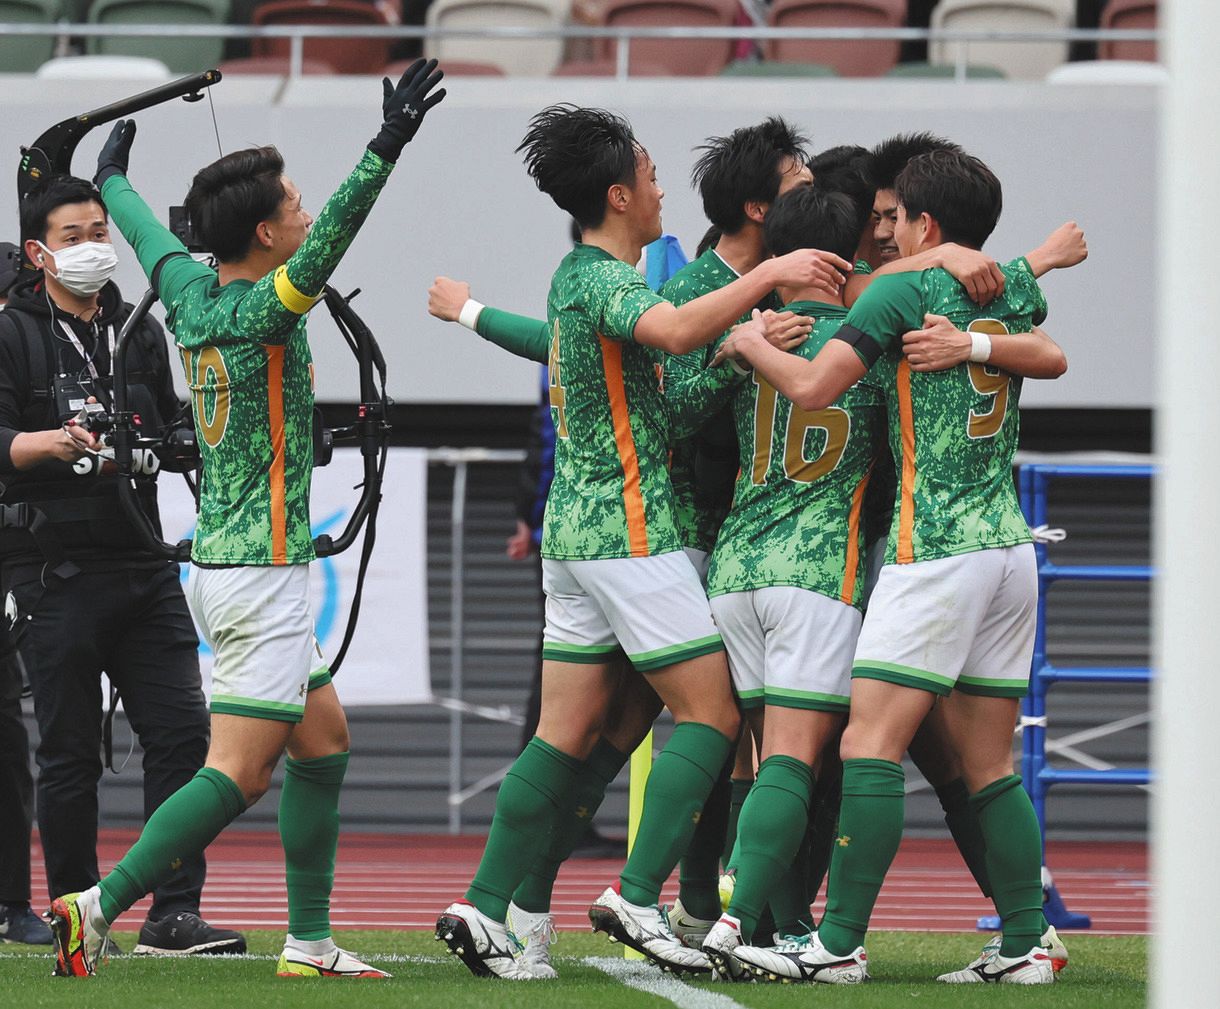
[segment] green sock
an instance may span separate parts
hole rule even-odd
[[[992,899],[1002,922],[1003,936],[1000,954],[1006,957],[1023,956],[1040,943],[1043,930],[1041,871],[1041,836],[1033,805],[1018,776],[1010,775],[991,783],[970,798],[970,804],[978,820],[985,843],[987,872],[992,884]]]
[[[628,760],[628,756],[604,739],[599,739],[590,755],[581,765],[577,775],[572,801],[555,819],[549,842],[544,852],[531,866],[526,876],[513,894],[512,902],[527,912],[539,913],[549,911],[554,883],[561,865],[570,856],[604,799],[606,791]]]
[[[789,874],[808,821],[810,796],[813,788],[813,775],[809,766],[791,756],[775,755],[768,758],[760,765],[755,783],[742,809],[738,833],[740,850],[734,891],[728,912],[740,920],[743,937],[753,937],[763,907],[774,889],[773,912],[777,924],[799,918],[800,914],[776,905],[776,898],[780,898],[780,880]],[[803,883],[795,897],[798,908],[805,895]]]
[[[701,723],[683,722],[676,725],[669,742],[656,759],[646,785],[640,825],[631,853],[620,877],[620,893],[627,902],[641,906],[651,906],[657,903],[662,885],[689,844],[699,813],[734,742],[712,727]]]
[[[288,932],[296,939],[311,941],[326,939],[331,935],[329,913],[339,831],[339,795],[349,760],[348,751],[302,761],[287,758],[278,814],[279,831],[285,857],[288,910]]]
[[[985,845],[977,816],[971,806],[969,792],[963,779],[959,778],[935,789],[945,815],[945,822],[966,865],[984,896],[991,897],[991,886],[987,871]]]
[[[582,762],[534,736],[509,770],[499,790],[491,828],[478,870],[466,894],[466,899],[498,923],[505,921],[509,901],[541,851],[547,847],[558,810],[569,802]]]
[[[679,868],[679,898],[688,914],[707,920],[719,919],[721,911],[719,893],[720,860],[727,830],[730,809],[732,756],[722,769],[704,805],[690,842],[681,860]]]
[[[809,833],[806,829],[801,834],[796,851],[788,867],[772,888],[768,906],[772,912],[774,920],[772,934],[777,932],[782,936],[804,936],[813,931],[813,923],[810,900],[806,896],[808,892],[807,870],[809,862]]]
[[[729,813],[722,859],[723,864],[726,871],[735,867],[733,856],[735,852],[738,826],[741,810],[753,784],[753,779],[730,778],[730,798]]]
[[[111,922],[143,896],[153,890],[177,871],[182,858],[202,852],[221,831],[245,809],[245,800],[238,786],[222,772],[205,766],[189,781],[164,801],[149,818],[139,838],[114,868],[101,882],[101,910],[107,922]]]
[[[842,795],[842,765],[836,760],[833,773],[816,780],[811,803],[811,814],[806,838],[808,859],[805,876],[807,904],[812,905],[816,900],[826,876],[837,832]]]
[[[901,842],[904,814],[904,773],[901,765],[881,759],[852,759],[844,761],[843,794],[836,845],[831,858],[827,907],[819,931],[822,942],[831,953],[845,956],[862,944],[880,887]]]

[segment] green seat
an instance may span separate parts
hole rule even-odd
[[[0,36],[0,68],[3,72],[24,73],[32,72],[53,55],[55,44],[55,36],[50,34],[45,36],[30,36],[22,35]],[[0,0],[0,22],[54,24],[60,17],[62,0]]]
[[[95,0],[89,12],[90,23],[112,25],[223,25],[228,21],[231,0]],[[223,57],[224,42],[223,38],[187,37],[90,37],[86,50],[91,54],[143,56],[158,59],[175,72],[188,73],[214,68]]]
[[[834,68],[823,64],[771,61],[736,60],[728,65],[720,72],[720,76],[737,77],[793,77],[822,78],[839,76]]]
[[[891,77],[911,79],[951,79],[956,77],[956,67],[951,64],[933,64],[922,62],[910,62],[896,65],[887,72],[886,76]],[[984,65],[968,65],[965,69],[965,76],[969,79],[1006,79],[1006,75],[1000,68]]]

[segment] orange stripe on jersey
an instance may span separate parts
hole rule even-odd
[[[622,345],[599,334],[599,338],[617,449],[624,476],[623,497],[627,523],[629,549],[633,557],[648,556],[649,550],[639,464],[630,423],[622,365]]]
[[[840,597],[841,601],[849,605],[853,602],[859,559],[859,528],[863,502],[872,471],[871,466],[853,492],[849,517],[847,547],[845,562],[845,570]]]
[[[896,555],[896,563],[910,563],[914,561],[913,539],[914,513],[914,501],[913,492],[916,473],[915,450],[915,435],[910,380],[910,367],[905,357],[897,370],[897,389],[902,447],[901,483],[899,497],[899,528]]]
[[[280,565],[287,564],[286,533],[285,438],[283,405],[283,372],[285,347],[281,345],[264,345],[268,356],[267,367],[268,399],[270,435],[273,454],[269,475],[272,546],[272,564]]]

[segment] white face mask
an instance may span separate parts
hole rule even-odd
[[[67,290],[79,296],[86,297],[97,293],[110,279],[118,265],[117,255],[111,243],[87,242],[52,251],[40,242],[39,246],[48,255],[53,256],[56,268],[55,277]]]

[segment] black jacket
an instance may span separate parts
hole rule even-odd
[[[92,324],[83,322],[51,305],[40,272],[14,286],[0,316],[0,502],[39,504],[54,522],[56,535],[70,559],[108,558],[147,562],[135,531],[121,511],[117,497],[117,477],[112,464],[90,455],[74,464],[53,460],[21,472],[13,468],[10,445],[18,433],[54,429],[64,421],[57,408],[53,387],[57,374],[89,380],[86,362],[65,335],[60,322],[70,326],[100,375],[102,390],[96,397],[109,408],[111,401],[110,327],[116,334],[132,309],[112,282],[101,289],[99,314]],[[129,407],[140,416],[143,430],[150,435],[182,420],[181,405],[174,390],[165,333],[155,320],[148,316],[134,335],[127,354]],[[159,530],[155,483],[159,463],[149,454],[138,480],[139,496],[145,511]],[[21,537],[9,535],[0,540],[0,556],[12,557],[23,550]]]

